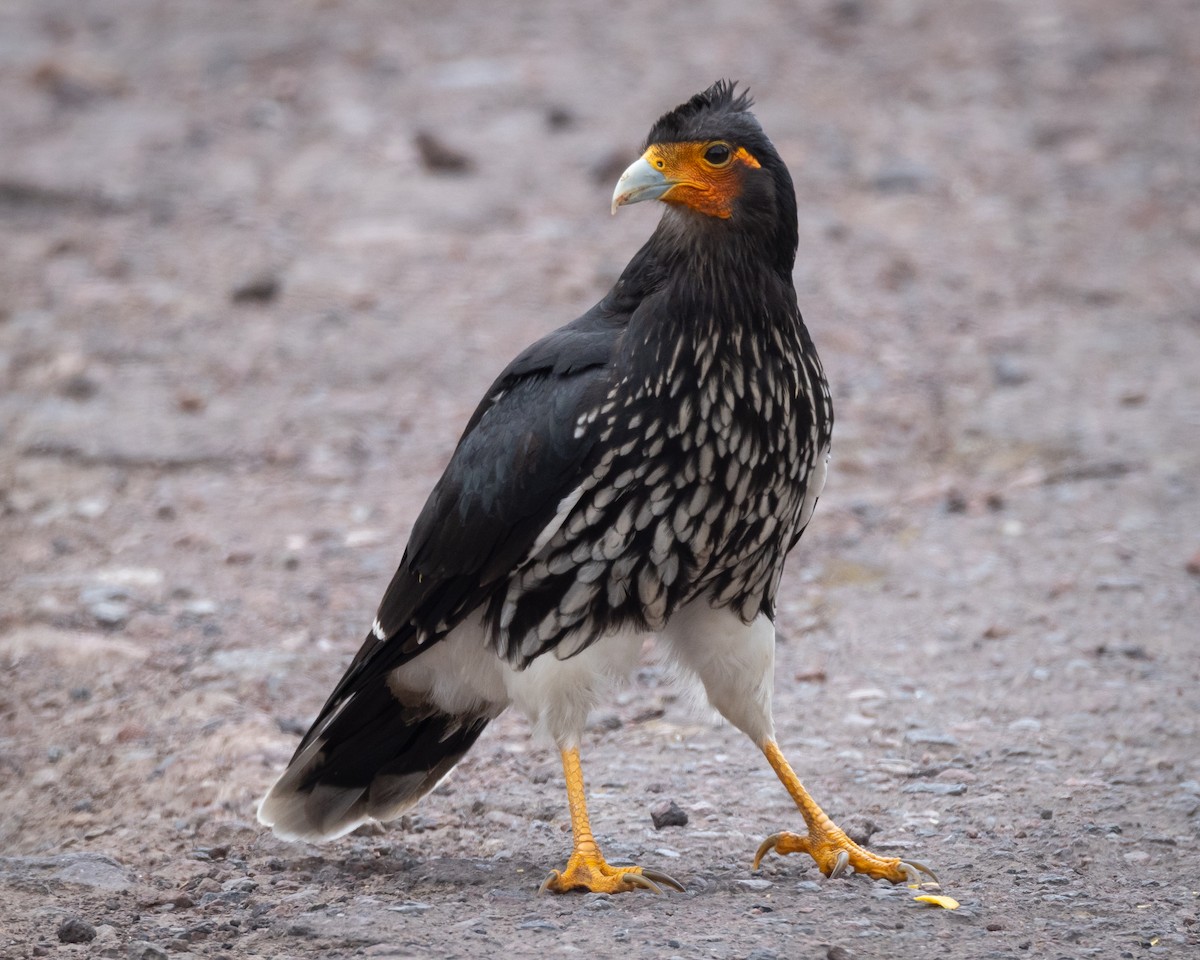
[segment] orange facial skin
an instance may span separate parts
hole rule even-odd
[[[734,148],[720,140],[657,144],[649,147],[643,155],[645,160],[674,184],[660,199],[665,202],[685,206],[707,215],[727,219],[732,216],[734,203],[742,191],[743,178],[747,170],[761,168],[757,159],[742,147]],[[720,158],[724,147],[724,158],[719,162],[712,162],[713,158]]]

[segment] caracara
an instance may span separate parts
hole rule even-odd
[[[410,808],[457,763],[492,719],[513,705],[560,749],[575,843],[568,861],[545,879],[541,890],[611,892],[681,886],[661,871],[607,864],[590,829],[578,748],[590,709],[634,667],[645,634],[654,633],[670,658],[702,682],[712,706],[756,743],[798,806],[806,832],[773,834],[757,852],[808,853],[827,876],[853,871],[896,882],[917,880],[923,865],[875,855],[852,842],[809,796],[776,744],[772,716],[775,601],[786,557],[801,538],[825,482],[833,419],[829,387],[797,305],[792,275],[798,240],[796,199],[790,174],[734,84],[722,80],[657,120],[642,153],[618,180],[611,207],[657,199],[663,204],[662,220],[607,294],[588,312],[528,347],[499,375],[466,425],[458,446],[421,512],[364,643],[258,811],[281,837],[317,840],[341,836],[367,820],[391,820]]]

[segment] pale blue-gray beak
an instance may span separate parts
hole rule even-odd
[[[676,185],[676,181],[669,180],[643,157],[636,160],[626,169],[617,182],[613,195],[611,211],[614,215],[619,206],[659,198]]]

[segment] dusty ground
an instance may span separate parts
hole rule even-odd
[[[1193,0],[973,3],[898,2],[509,4],[487,15],[474,3],[8,0],[0,17],[0,957],[476,957],[572,954],[741,958],[1191,956],[1200,942],[1200,629],[1200,6]],[[936,867],[960,911],[922,907],[906,889],[823,878],[796,857],[748,866],[763,834],[800,822],[767,767],[739,735],[690,710],[652,658],[589,731],[585,754],[596,826],[609,854],[667,868],[689,885],[686,896],[536,898],[537,881],[567,855],[568,826],[556,757],[513,717],[497,722],[450,781],[402,823],[320,848],[278,842],[254,825],[252,809],[361,639],[411,523],[482,388],[518,348],[597,299],[654,223],[648,207],[606,215],[612,183],[657,114],[723,74],[751,82],[764,124],[795,171],[802,209],[797,289],[835,388],[838,422],[832,481],[784,583],[777,712],[782,742],[818,799],[883,852],[903,851]],[[655,831],[648,809],[671,797],[691,816],[687,826]]]

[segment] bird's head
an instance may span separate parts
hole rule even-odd
[[[751,111],[752,101],[746,91],[737,92],[735,83],[723,79],[661,117],[651,129],[643,154],[626,169],[617,183],[612,200],[612,211],[623,205],[659,199],[684,216],[691,231],[711,234],[712,230],[757,235],[769,243],[790,274],[797,243],[795,190],[786,167]]]

